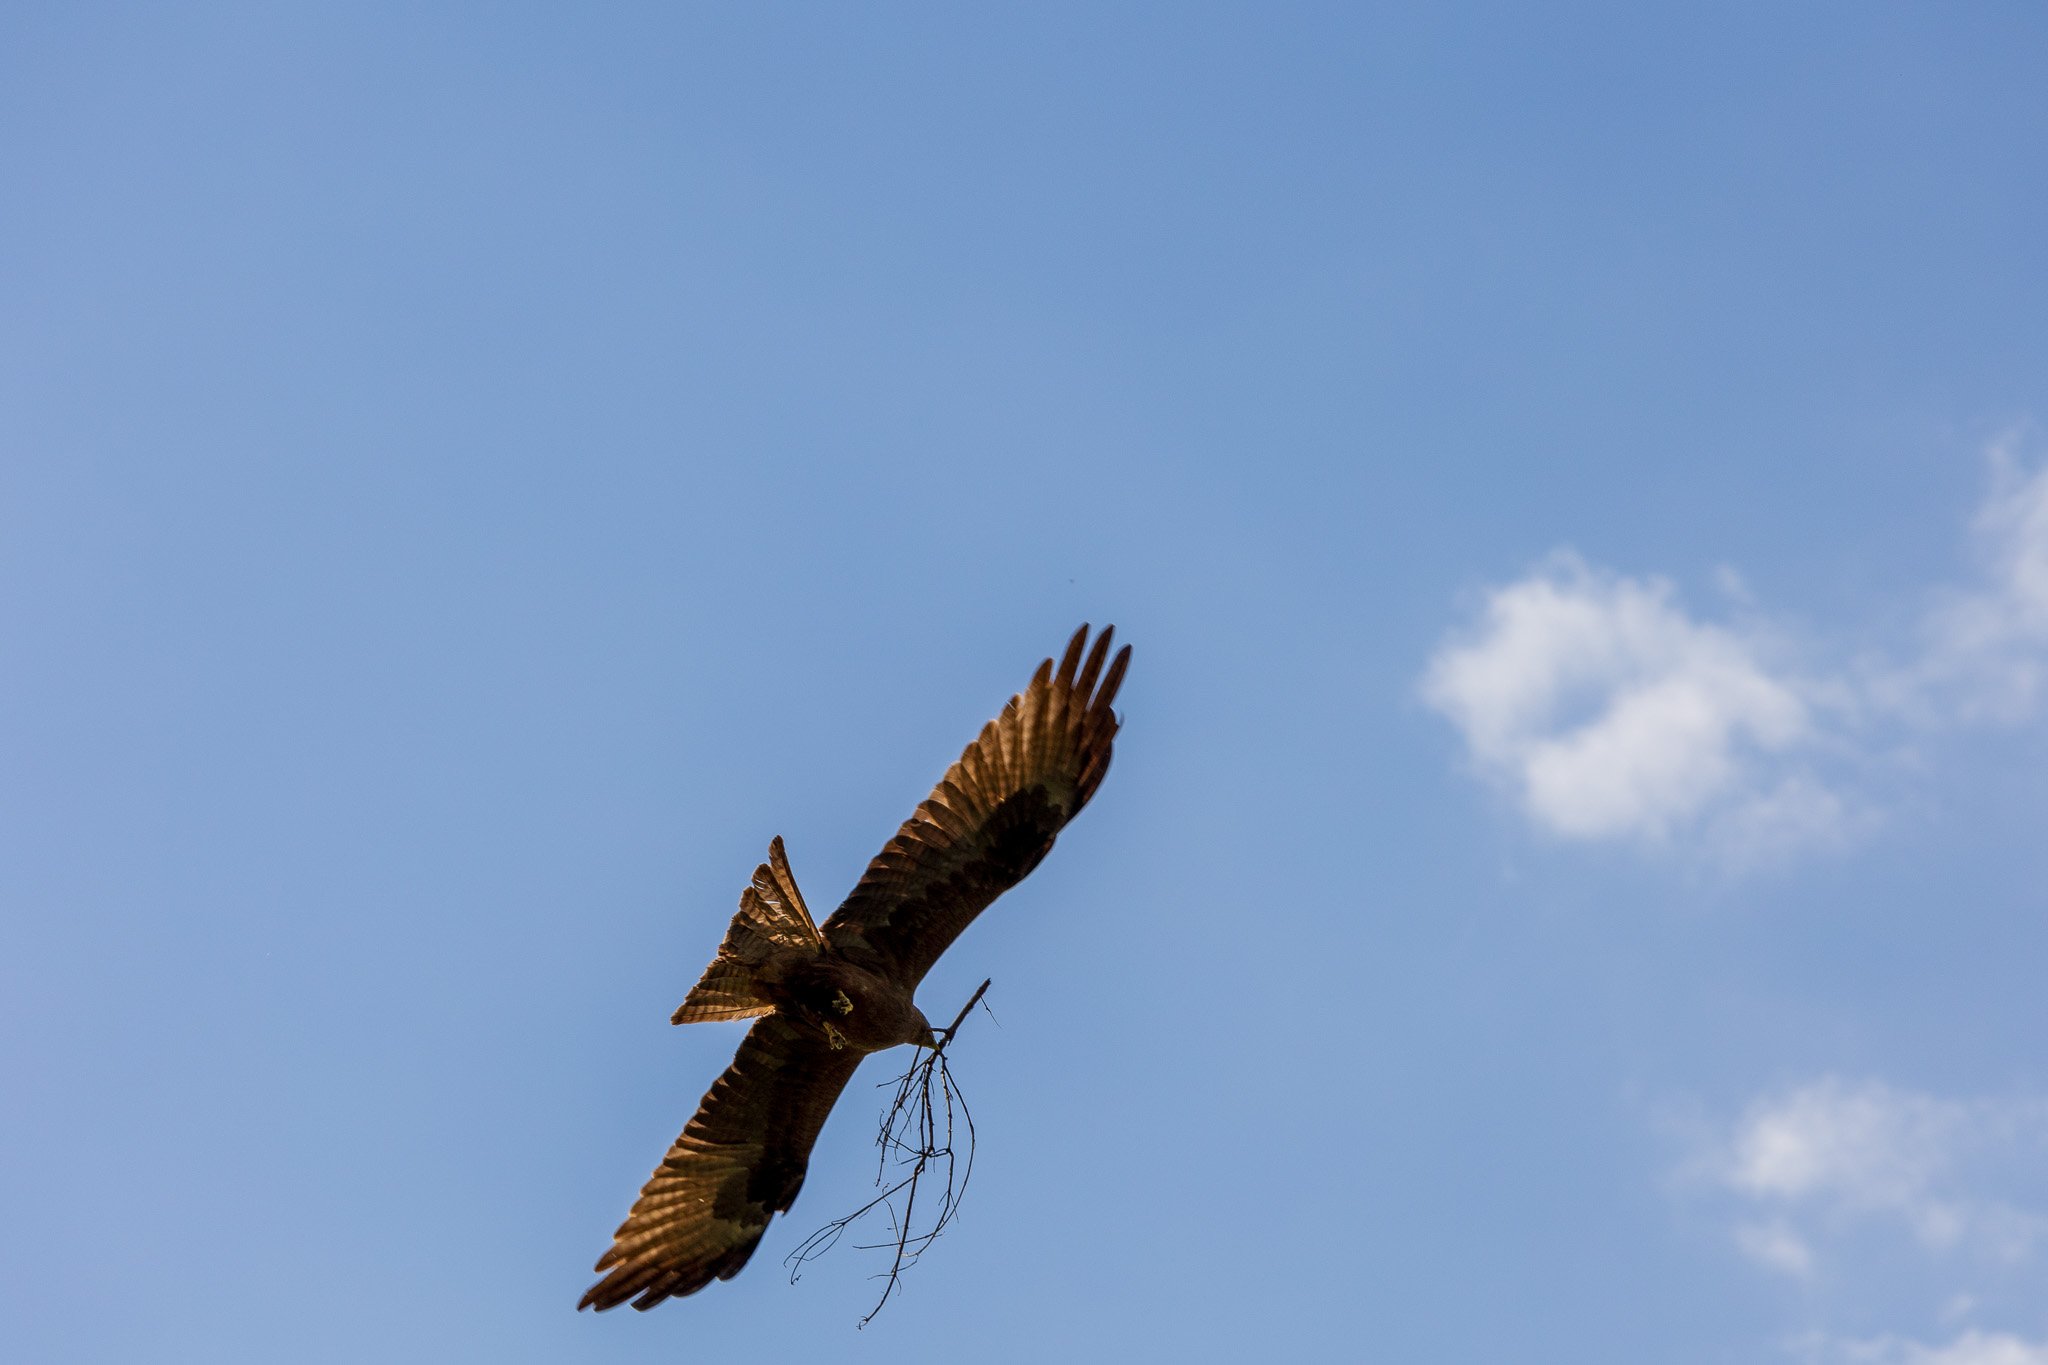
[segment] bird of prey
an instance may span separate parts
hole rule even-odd
[[[756,872],[713,962],[673,1016],[674,1024],[759,1017],[651,1178],[595,1269],[603,1274],[578,1305],[604,1310],[629,1301],[642,1310],[735,1275],[748,1261],[774,1213],[789,1210],[804,1181],[810,1151],[833,1105],[864,1056],[901,1044],[937,1045],[931,1027],[912,997],[924,974],[976,915],[1033,869],[1096,790],[1107,769],[1119,722],[1111,707],[1130,658],[1128,645],[1108,660],[1113,628],[1105,628],[1089,650],[1085,625],[1072,637],[1056,669],[1051,658],[985,728],[872,862],[843,904],[819,927],[796,886],[779,836]]]

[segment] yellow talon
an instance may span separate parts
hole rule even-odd
[[[842,1015],[850,1014],[853,1010],[854,1006],[850,998],[843,990],[838,990],[831,1003],[833,1008]]]
[[[823,1031],[832,1050],[843,1050],[847,1045],[846,1039],[830,1022],[822,1024]]]

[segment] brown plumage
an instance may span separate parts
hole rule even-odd
[[[1072,638],[1058,666],[1045,659],[1024,692],[1010,700],[871,863],[853,891],[821,928],[813,923],[777,837],[746,891],[719,953],[673,1018],[676,1023],[761,1016],[649,1181],[596,1268],[603,1275],[578,1304],[603,1310],[628,1301],[641,1310],[736,1274],[751,1256],[773,1214],[788,1210],[802,1185],[811,1149],[832,1107],[865,1054],[901,1044],[935,1041],[912,996],[923,975],[974,917],[1042,861],[1062,827],[1087,804],[1106,772],[1119,723],[1111,707],[1129,660],[1128,645],[1107,661],[1114,628],[1105,628],[1089,651],[1085,625]]]

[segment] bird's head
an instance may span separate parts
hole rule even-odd
[[[914,1009],[914,1034],[911,1040],[916,1045],[937,1051],[941,1043],[921,1010]]]

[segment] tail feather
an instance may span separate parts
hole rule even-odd
[[[771,1012],[776,1007],[763,993],[760,971],[773,957],[793,950],[817,952],[824,943],[791,873],[780,836],[772,840],[768,862],[758,867],[715,959],[672,1017],[672,1023],[741,1019]]]
[[[797,886],[787,860],[782,839],[777,835],[770,843],[769,862],[757,868],[751,886],[742,898],[742,916],[746,916],[748,896],[760,902],[756,915],[763,931],[780,946],[822,948],[823,940]]]

